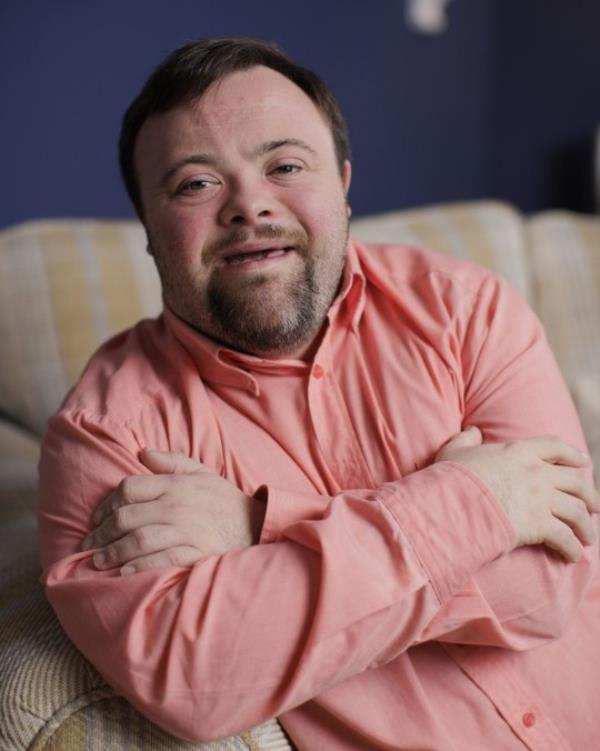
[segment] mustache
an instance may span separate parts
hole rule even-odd
[[[297,230],[287,230],[277,225],[267,223],[252,230],[240,229],[233,230],[209,246],[205,250],[205,261],[209,262],[240,245],[261,240],[272,240],[283,241],[288,245],[293,246],[301,251],[305,248],[307,238],[304,232]]]

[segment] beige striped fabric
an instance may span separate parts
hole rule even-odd
[[[0,374],[0,413],[39,435],[43,433],[48,416],[57,408],[68,388],[73,384],[91,353],[108,337],[143,317],[156,315],[160,310],[160,286],[152,260],[145,251],[145,235],[140,225],[132,221],[88,221],[75,220],[29,222],[0,232],[0,336],[3,346]]]
[[[39,569],[36,557],[32,555],[19,558],[0,573],[0,751],[166,751],[290,751],[291,747],[279,725],[274,720],[238,736],[210,743],[189,743],[174,738],[145,719],[123,699],[115,695],[95,670],[77,651],[64,634],[45,598],[39,579]]]
[[[596,481],[600,482],[600,217],[584,216],[564,211],[551,211],[532,217],[527,228],[528,251],[535,285],[534,292],[536,309],[546,328],[549,340],[571,391],[580,415],[595,469]]]
[[[570,385],[574,385],[579,379],[593,373],[600,377],[600,217],[587,217],[564,211],[553,211],[534,216],[527,226],[528,252],[535,285],[535,307],[546,328],[549,338],[562,370]]]
[[[434,206],[407,211],[395,211],[356,219],[351,222],[351,236],[358,240],[385,243],[399,243],[412,245],[456,256],[483,266],[501,274],[527,299],[531,302],[531,287],[525,254],[522,216],[511,207],[500,202],[490,201],[481,201]]]

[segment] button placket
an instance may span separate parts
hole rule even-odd
[[[318,362],[313,367],[308,386],[308,405],[314,431],[323,457],[329,469],[337,480],[341,488],[345,489],[372,486],[372,480],[355,434],[353,425],[349,423],[346,406],[338,385],[330,369]]]

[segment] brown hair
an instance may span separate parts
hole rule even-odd
[[[175,50],[155,69],[139,94],[130,105],[123,118],[119,142],[119,158],[121,173],[129,196],[137,210],[142,214],[142,203],[134,163],[134,151],[136,139],[143,124],[149,117],[167,111],[202,95],[211,84],[230,73],[260,65],[271,68],[285,76],[306,93],[326,118],[332,133],[339,168],[342,175],[344,161],[350,158],[350,146],[346,121],[329,87],[311,71],[295,63],[275,46],[260,41],[243,38],[226,38],[193,42]]]

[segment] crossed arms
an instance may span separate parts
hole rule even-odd
[[[53,420],[43,456],[41,534],[48,595],[68,634],[118,691],[157,723],[182,736],[202,740],[229,735],[305,702],[346,678],[396,658],[412,646],[431,639],[525,650],[559,636],[583,597],[598,562],[596,545],[579,546],[574,537],[589,541],[583,503],[591,507],[597,500],[572,469],[555,467],[551,459],[560,458],[572,467],[583,464],[576,452],[551,441],[525,461],[551,473],[552,503],[564,507],[565,493],[578,510],[553,543],[578,562],[567,563],[562,556],[526,536],[527,522],[516,528],[509,511],[482,478],[481,463],[488,461],[492,447],[453,447],[454,456],[375,489],[349,489],[333,497],[303,495],[268,486],[267,520],[286,498],[287,520],[256,545],[243,546],[255,538],[261,513],[240,494],[236,500],[245,510],[237,532],[220,540],[222,550],[197,547],[199,560],[190,565],[153,568],[125,577],[115,568],[98,569],[93,561],[94,548],[78,553],[81,542],[93,529],[92,513],[112,491],[136,494],[133,483],[120,484],[124,477],[148,476],[148,455],[141,461],[139,437],[125,425],[105,417],[101,422],[80,411],[65,411]],[[536,334],[526,354],[505,373],[504,386],[467,403],[469,423],[482,426],[487,439],[498,442],[557,431],[570,445],[583,446],[577,419],[544,341]],[[524,445],[513,444],[498,451],[517,453]],[[506,587],[516,580],[521,586],[508,597]]]

